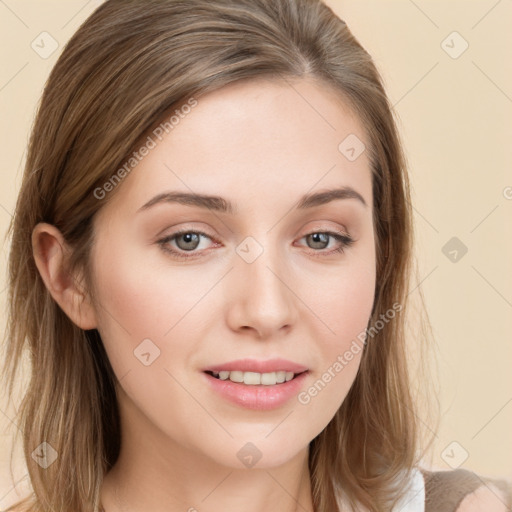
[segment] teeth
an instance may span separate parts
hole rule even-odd
[[[254,372],[244,372],[243,376],[243,380],[244,384],[253,385],[259,385],[261,384],[261,380],[262,374],[261,374]]]
[[[214,376],[219,378],[221,380],[230,380],[237,383],[243,383],[247,385],[274,385],[292,380],[294,376],[293,372],[280,371],[267,373],[248,372],[236,371],[221,371],[219,372],[212,372]]]

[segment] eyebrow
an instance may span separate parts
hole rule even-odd
[[[157,204],[175,203],[203,208],[232,215],[235,215],[238,211],[232,202],[221,197],[194,193],[180,192],[165,192],[155,196],[136,211],[141,211],[146,210]],[[346,186],[338,188],[320,192],[306,194],[300,198],[294,207],[300,210],[306,209],[323,205],[335,200],[355,199],[359,201],[364,207],[368,206],[362,195],[350,186]]]

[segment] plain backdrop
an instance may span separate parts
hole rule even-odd
[[[440,469],[465,468],[486,475],[512,479],[512,151],[512,0],[328,0],[328,4],[345,20],[353,33],[374,58],[397,114],[408,161],[412,186],[417,258],[421,279],[412,285],[422,289],[438,347],[438,370],[440,386],[441,423],[433,448],[434,465]],[[0,5],[0,141],[0,231],[3,238],[12,215],[26,155],[26,146],[35,109],[46,79],[65,43],[101,0],[1,0]],[[16,446],[13,478],[8,467],[14,429],[14,408],[0,403],[0,509],[9,505],[28,485],[20,447]],[[0,284],[0,327],[4,333],[6,311],[6,264],[9,242],[2,244]],[[45,38],[45,51],[54,53],[41,55],[41,38]],[[420,418],[427,427],[431,418]]]

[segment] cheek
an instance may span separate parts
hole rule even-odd
[[[96,256],[95,280],[99,303],[96,308],[98,319],[98,328],[114,368],[120,370],[133,364],[133,352],[143,340],[150,339],[160,348],[163,335],[186,313],[187,297],[194,294],[179,292],[183,289],[177,272],[171,281],[162,269],[158,268],[145,258],[142,251],[136,247],[120,243],[110,239],[108,244],[103,244]]]
[[[375,273],[371,258],[367,259],[360,258],[357,263],[339,267],[317,281],[317,287],[313,289],[308,286],[308,305],[315,314],[314,325],[311,337],[315,342],[318,360],[309,385],[298,398],[299,403],[307,407],[310,415],[318,418],[320,427],[328,422],[342,403],[354,381],[358,371],[364,348],[365,335],[374,301],[375,281]]]
[[[124,402],[136,404],[129,414],[137,415],[142,410],[155,425],[159,425],[169,433],[182,436],[187,424],[193,424],[201,413],[181,386],[189,376],[182,370],[189,365],[195,348],[196,338],[190,335],[198,328],[192,322],[204,301],[200,301],[211,285],[207,279],[191,279],[191,274],[163,268],[161,261],[155,263],[139,250],[126,246],[117,251],[105,250],[104,257],[100,257],[101,266],[95,273],[100,304],[99,309],[99,331],[112,368],[129,400]]]
[[[179,298],[170,292],[164,300],[158,287],[162,285],[147,265],[142,265],[137,253],[127,247],[122,251],[105,251],[105,257],[100,258],[101,266],[96,273],[99,304],[97,308],[99,331],[113,368],[118,377],[129,371],[140,368],[143,357],[139,355],[139,360],[136,359],[139,347],[144,348],[143,353],[149,351],[152,359],[161,356],[162,344],[162,329],[168,330],[173,323],[172,311],[179,306]]]
[[[323,337],[323,350],[331,355],[342,348],[366,329],[374,301],[376,278],[373,258],[354,257],[345,265],[341,265],[313,275],[304,284],[303,297],[307,297],[307,305],[317,319],[323,327],[322,332],[327,333]]]
[[[297,396],[298,409],[302,416],[309,425],[309,434],[311,438],[319,434],[331,420],[344,401],[357,375],[364,349],[364,332],[367,326],[373,301],[373,291],[370,278],[369,283],[361,283],[357,286],[350,286],[344,281],[345,287],[331,294],[332,302],[327,301],[325,311],[325,322],[334,333],[329,332],[323,337],[316,336],[317,363],[307,384]]]
[[[210,317],[216,293],[210,289],[218,279],[217,273],[211,276],[198,272],[191,267],[185,268],[170,266],[160,254],[145,247],[141,248],[110,239],[96,255],[99,264],[95,270],[95,279],[99,302],[97,307],[99,331],[115,374],[121,376],[132,370],[132,376],[142,369],[141,361],[136,359],[139,353],[150,353],[150,360],[157,355],[150,367],[174,368],[188,365],[197,346],[202,337],[193,334],[206,329],[202,326]]]
[[[358,251],[354,252],[349,262],[336,282],[337,286],[333,291],[333,296],[330,305],[330,313],[333,325],[333,329],[338,335],[343,345],[357,337],[366,329],[373,306],[375,296],[376,274],[376,263],[373,237],[364,237],[364,243],[360,246]]]
[[[338,290],[333,290],[331,298],[332,300],[328,302],[328,314],[332,330],[336,333],[335,338],[342,343],[356,336],[367,327],[368,322],[373,304],[374,298],[375,281],[374,276],[364,271],[358,272],[352,269],[345,279],[338,281]]]

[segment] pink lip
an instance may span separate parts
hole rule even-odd
[[[214,377],[207,373],[203,373],[212,389],[234,404],[250,409],[257,410],[271,410],[282,406],[299,393],[309,372],[304,372],[287,382],[274,385],[247,385],[240,383],[236,383],[229,380],[221,380]]]
[[[240,371],[247,372],[268,373],[282,371],[292,372],[296,374],[306,371],[308,368],[299,364],[280,358],[278,358],[261,361],[250,359],[244,359],[236,360],[204,368],[203,371],[212,371],[216,372],[225,371]]]

